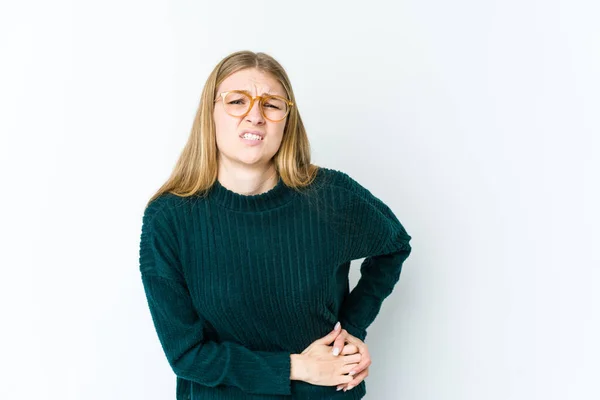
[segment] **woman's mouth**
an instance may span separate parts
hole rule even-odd
[[[263,140],[263,138],[259,135],[251,133],[246,133],[239,137],[243,142],[249,145],[256,145],[260,144]]]
[[[250,140],[262,140],[262,137],[258,135],[250,133],[245,133],[247,134],[242,135],[242,138]]]

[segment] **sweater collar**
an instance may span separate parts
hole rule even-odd
[[[272,188],[266,192],[253,195],[244,195],[233,191],[223,186],[217,178],[210,191],[210,198],[215,202],[227,208],[238,211],[253,212],[269,210],[283,205],[292,200],[295,194],[294,189],[287,186],[279,176],[277,184]]]

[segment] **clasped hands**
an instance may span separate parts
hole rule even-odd
[[[368,371],[371,361],[367,345],[362,341],[347,332],[338,322],[330,333],[312,343],[300,354],[291,354],[291,379],[305,381],[314,385],[327,386],[336,386],[338,391],[342,389],[346,391],[355,387],[368,376]]]

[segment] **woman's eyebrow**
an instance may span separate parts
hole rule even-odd
[[[284,96],[281,94],[273,93],[270,91],[266,91],[261,94],[263,95],[275,95]],[[251,96],[252,96],[251,92],[247,90],[243,89],[231,89],[233,90],[237,90],[245,93]]]

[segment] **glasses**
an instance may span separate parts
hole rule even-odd
[[[252,108],[256,99],[259,99],[260,110],[263,117],[273,122],[278,122],[285,119],[294,103],[281,96],[275,95],[251,96],[246,92],[239,89],[220,93],[220,97],[223,103],[224,109],[229,115],[236,117],[241,117],[246,115]],[[219,96],[215,101],[216,103],[219,99]]]

